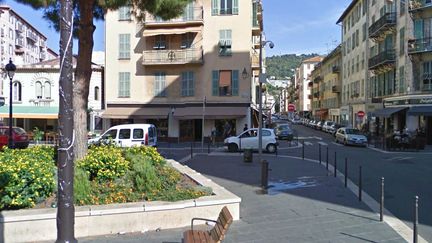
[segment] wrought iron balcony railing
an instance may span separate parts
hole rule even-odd
[[[146,15],[144,23],[146,25],[156,24],[154,25],[161,24],[175,24],[191,22],[202,22],[203,20],[203,8],[201,7],[195,7],[190,9],[186,8],[183,15],[180,17],[168,20],[163,20],[162,18],[148,14],[146,14]]]
[[[382,32],[387,30],[392,27],[396,25],[396,13],[394,12],[388,12],[390,13],[386,13],[379,19],[369,27],[369,37],[372,38],[377,38]]]
[[[396,56],[395,55],[395,50],[393,49],[388,49],[369,59],[369,63],[368,61],[370,71],[371,70],[373,70],[377,68],[382,65],[390,64],[394,64]]]
[[[414,54],[426,52],[431,52],[432,50],[432,38],[428,37],[430,38],[414,39],[408,40],[408,53],[410,54]]]
[[[143,51],[143,65],[155,65],[176,64],[186,64],[190,63],[203,64],[203,52],[202,48],[189,48],[187,49],[179,49],[153,50],[149,50]]]
[[[432,7],[432,2],[429,0],[410,0],[409,3],[409,11],[419,11],[424,10],[428,8]]]

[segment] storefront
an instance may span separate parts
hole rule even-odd
[[[342,106],[340,109],[340,124],[344,126],[347,126],[352,123],[350,123],[350,106]]]
[[[336,123],[340,123],[340,109],[336,109],[337,108],[333,109],[329,109],[329,120],[330,120]]]

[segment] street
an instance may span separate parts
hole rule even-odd
[[[345,170],[345,158],[347,158],[348,164],[348,178],[358,186],[359,170],[359,166],[362,166],[363,190],[379,203],[380,197],[381,176],[385,178],[385,208],[391,212],[398,218],[403,221],[411,228],[413,227],[414,197],[419,195],[419,234],[424,237],[427,241],[432,242],[432,203],[432,193],[431,189],[428,185],[432,185],[432,166],[431,162],[432,156],[432,151],[408,152],[387,152],[376,150],[372,148],[345,146],[335,143],[333,138],[330,134],[319,131],[300,125],[292,125],[298,134],[300,144],[304,141],[304,148],[305,158],[319,160],[319,147],[321,144],[321,159],[325,164],[327,157],[327,147],[329,164],[334,165],[336,151],[337,170],[343,174]],[[163,144],[159,150],[166,156],[175,159],[180,159],[190,155],[190,144],[173,144],[169,149]],[[294,142],[289,147],[289,143],[285,141],[279,141],[280,145],[278,151],[278,155],[287,155],[291,156],[302,157],[302,148]],[[199,153],[202,151],[200,143],[196,142],[193,146],[194,153]],[[224,150],[211,147],[211,152]],[[203,152],[207,154],[207,146],[205,143]],[[265,156],[277,156],[267,154]],[[258,154],[254,154],[255,158]]]

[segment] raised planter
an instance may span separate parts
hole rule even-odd
[[[227,206],[235,220],[239,220],[240,214],[239,208],[242,199],[187,166],[184,166],[173,160],[166,160],[176,169],[185,174],[198,183],[204,186],[211,187],[213,191],[213,195],[199,198],[192,200],[187,200],[175,202],[162,202],[158,201],[103,205],[97,206],[80,206],[75,208],[75,237],[85,237],[110,234],[138,232],[152,231],[158,229],[162,229],[175,228],[189,226],[192,218],[196,217],[216,219],[222,207]],[[56,215],[57,209],[46,208],[48,209],[30,209],[11,211],[0,211],[0,241],[5,242],[24,242],[47,241],[54,241],[57,235],[56,220]]]
[[[251,163],[253,159],[253,150],[248,148],[246,149],[244,149],[243,158],[244,162],[249,163]]]

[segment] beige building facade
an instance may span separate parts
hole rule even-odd
[[[230,134],[238,134],[246,124],[251,127],[252,119],[256,115],[251,106],[259,69],[259,39],[257,45],[257,39],[262,29],[261,3],[252,1],[221,0],[207,1],[196,0],[186,7],[184,14],[178,18],[166,21],[146,13],[143,23],[139,24],[130,13],[131,7],[126,6],[116,11],[111,11],[106,14],[106,109],[104,114],[105,128],[113,125],[127,123],[154,123],[158,129],[158,136],[162,139],[201,140],[202,136],[210,136],[212,129],[216,128],[216,135],[221,138],[230,130]]]
[[[298,99],[296,99],[296,109],[301,116],[308,116],[312,115],[312,87],[308,84],[312,81],[310,76],[315,67],[315,65],[319,63],[323,58],[319,56],[318,56],[304,60],[296,70],[295,77],[295,83],[297,91],[297,95]]]

